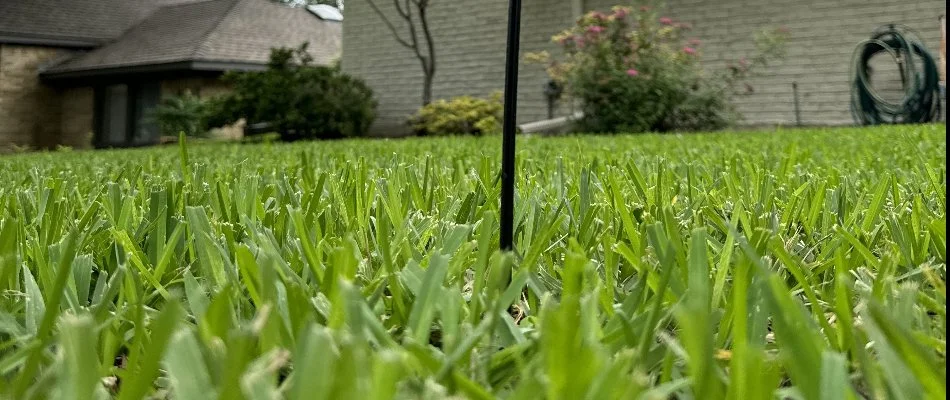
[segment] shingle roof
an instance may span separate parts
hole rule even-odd
[[[46,69],[43,74],[47,76],[71,72],[149,65],[190,62],[246,64],[266,64],[272,47],[295,47],[305,42],[310,42],[309,49],[316,63],[327,64],[341,52],[341,24],[337,22],[323,21],[305,9],[286,7],[267,0],[205,0],[161,7],[130,28],[113,42]]]
[[[228,14],[215,29],[211,31],[198,49],[197,58],[203,60],[256,62],[264,63],[268,61],[271,48],[278,46],[295,47],[304,42],[309,42],[309,51],[314,58],[314,63],[327,64],[340,55],[342,48],[342,23],[322,20],[304,8],[292,8],[280,5],[268,0],[239,0],[237,5]]]
[[[26,41],[39,44],[49,44],[72,45],[82,47],[91,47],[117,37],[129,27],[159,7],[192,0],[2,0],[0,4],[0,37],[8,41]]]

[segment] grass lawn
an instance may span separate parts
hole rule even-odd
[[[0,158],[0,398],[33,399],[169,398],[180,399],[491,399],[771,399],[943,399],[946,393],[946,139],[943,125],[691,135],[519,138],[516,256],[497,253],[500,138],[454,138],[239,145],[200,145],[117,151],[40,153]]]

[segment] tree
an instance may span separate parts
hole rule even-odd
[[[426,106],[432,102],[432,90],[433,82],[436,71],[436,54],[433,37],[430,30],[427,16],[427,12],[430,4],[430,0],[392,0],[397,16],[404,21],[408,31],[406,35],[401,34],[389,17],[378,7],[374,0],[365,0],[388,28],[397,42],[404,47],[411,51],[420,63],[423,74],[423,88],[422,105]],[[421,41],[419,35],[420,30],[421,31]]]

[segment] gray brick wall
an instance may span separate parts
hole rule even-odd
[[[848,124],[852,122],[848,106],[851,57],[856,44],[866,39],[874,28],[889,23],[906,24],[920,32],[926,44],[936,57],[940,40],[938,16],[945,12],[944,2],[934,0],[897,1],[873,0],[798,1],[780,0],[729,0],[718,2],[703,0],[667,0],[666,15],[694,25],[693,35],[702,40],[703,57],[708,68],[722,68],[727,61],[752,51],[752,33],[768,26],[787,26],[791,32],[787,58],[771,66],[751,82],[756,92],[735,98],[747,124],[794,124],[792,82],[798,82],[803,123],[827,125]],[[435,0],[429,12],[437,48],[437,73],[434,90],[435,98],[469,95],[485,96],[503,86],[507,0]],[[405,133],[404,121],[421,103],[421,68],[416,60],[393,40],[389,32],[363,0],[347,2],[343,39],[343,69],[363,78],[373,87],[380,102],[380,115],[373,132],[388,135]],[[522,51],[554,50],[549,37],[572,24],[573,13],[569,2],[561,0],[526,0],[524,4]],[[543,69],[536,65],[522,65],[519,90],[519,122],[534,121],[546,117],[546,103],[541,88],[547,79]],[[608,9],[611,5],[631,3],[623,0],[587,0],[587,9]],[[385,11],[391,11],[391,1],[376,0]],[[569,111],[566,106],[559,109],[561,115]]]
[[[711,6],[708,0],[667,0],[668,16],[693,24],[695,36],[703,40],[703,58],[711,68],[721,68],[725,62],[752,50],[751,34],[765,27],[786,26],[791,31],[787,58],[771,66],[750,82],[755,89],[753,94],[740,96],[735,99],[748,124],[791,124],[795,121],[792,82],[798,82],[802,119],[805,124],[835,125],[853,123],[849,109],[850,71],[853,51],[858,43],[867,39],[875,28],[891,23],[908,25],[920,33],[924,42],[936,58],[940,44],[939,15],[945,13],[945,2],[930,0],[899,1],[889,0],[808,0],[800,1],[778,0],[730,0],[719,6]],[[890,77],[889,81],[881,81],[882,91],[892,99],[899,84],[896,68],[888,61],[880,64],[880,77]],[[596,7],[603,7],[615,2],[600,0],[587,2]],[[889,68],[894,73],[885,74]]]
[[[429,12],[432,30],[435,38],[437,55],[437,70],[433,96],[437,99],[464,95],[487,96],[503,89],[507,16],[507,0],[482,0],[477,2],[460,0],[434,0]],[[364,78],[374,90],[380,103],[379,114],[374,133],[386,135],[405,134],[405,119],[421,106],[422,86],[422,73],[418,60],[397,43],[369,6],[362,0],[347,2],[343,37],[344,47],[342,66],[348,72]],[[529,52],[549,47],[550,38],[572,20],[570,6],[554,0],[525,1],[523,22],[522,51]],[[546,79],[543,69],[538,66],[521,66],[519,95],[520,121],[536,120],[546,115],[546,102],[542,93],[542,86]],[[386,12],[392,14],[392,3],[387,0],[377,0],[377,4]]]

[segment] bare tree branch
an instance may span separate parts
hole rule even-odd
[[[432,88],[436,67],[436,55],[433,35],[428,25],[427,10],[430,0],[392,0],[395,12],[406,24],[408,31],[408,38],[404,38],[390,19],[377,5],[374,0],[365,0],[388,28],[396,41],[404,47],[410,50],[419,61],[423,72],[423,105],[430,104],[432,96]],[[426,47],[423,51],[418,34],[421,28]],[[418,19],[413,15],[413,8]]]
[[[393,0],[393,3],[396,10],[399,15],[404,19],[408,19],[410,10],[407,3],[405,6],[401,6],[400,0]]]
[[[429,56],[428,55],[429,62],[428,69],[429,75],[435,75],[435,53],[434,42],[432,34],[427,23],[423,23],[422,26],[423,32],[426,40],[426,44]],[[416,3],[420,17],[420,20],[427,21],[426,15],[428,0],[421,0]]]
[[[402,38],[399,34],[396,28],[390,21],[386,15],[380,10],[373,0],[365,0],[380,18],[392,33],[395,40],[405,47],[412,49],[413,48],[412,44]]]
[[[413,20],[411,10],[409,7],[409,0],[406,0],[406,12],[405,17],[408,27],[412,45],[413,45],[412,49],[414,50],[416,57],[420,59],[423,63],[424,68],[426,62],[419,46],[418,38],[415,25],[415,21]]]

